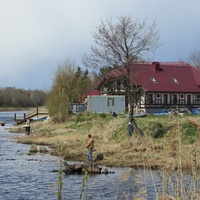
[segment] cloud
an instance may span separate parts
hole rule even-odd
[[[103,0],[99,1],[95,0],[75,0],[71,1],[61,0],[28,0],[0,0],[0,22],[1,26],[0,39],[0,87],[13,86],[28,89],[43,89],[51,87],[52,79],[57,66],[69,57],[73,57],[78,66],[82,66],[81,57],[83,53],[87,53],[92,42],[91,32],[93,32],[99,24],[101,19],[104,20],[111,17],[115,18],[121,15],[129,15],[142,21],[146,19],[150,24],[153,20],[157,20],[158,29],[160,30],[161,41],[163,44],[156,53],[154,59],[161,61],[177,61],[181,58],[185,59],[191,51],[195,50],[199,51],[200,33],[199,22],[200,12],[199,14],[200,0],[194,0],[191,2],[184,0],[179,0],[175,1],[171,0],[166,1],[154,0],[150,1],[144,0],[115,0],[114,2],[110,0]]]

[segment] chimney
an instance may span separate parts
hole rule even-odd
[[[160,63],[158,62],[153,62],[152,65],[154,70],[157,71],[163,71],[162,67],[161,69],[160,67]]]

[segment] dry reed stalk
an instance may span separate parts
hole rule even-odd
[[[190,117],[191,118],[186,118],[186,120],[187,122],[192,124],[197,127],[198,130],[200,130],[200,124],[194,119]]]
[[[134,169],[130,168],[125,171],[120,179],[119,184],[120,184],[127,181],[133,170]]]

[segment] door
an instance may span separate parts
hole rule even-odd
[[[168,103],[168,95],[166,94],[164,94],[164,105],[167,105]]]
[[[191,103],[191,95],[187,95],[187,105],[190,105]]]
[[[177,95],[173,95],[173,104],[177,104]]]

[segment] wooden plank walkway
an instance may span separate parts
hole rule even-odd
[[[17,124],[20,124],[25,122],[29,119],[33,118],[34,117],[38,117],[42,115],[48,115],[48,110],[46,108],[42,107],[37,107],[33,110],[32,110],[26,114],[25,112],[23,115],[22,117],[22,114],[19,118],[15,112],[15,114],[14,119]]]

